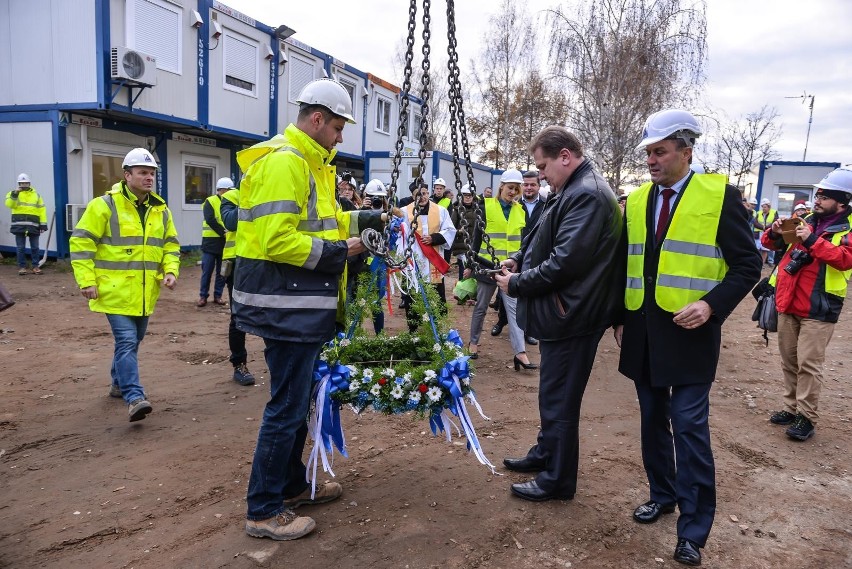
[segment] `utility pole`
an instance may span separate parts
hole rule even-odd
[[[811,128],[813,116],[814,101],[815,97],[814,95],[808,95],[806,91],[802,96],[789,97],[784,98],[798,99],[802,99],[803,104],[810,99],[809,106],[809,118],[806,137],[806,142],[803,155],[803,161],[806,161],[807,150],[809,141],[809,136]]]

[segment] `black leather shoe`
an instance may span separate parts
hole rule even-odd
[[[526,456],[520,459],[504,458],[503,463],[507,469],[517,472],[539,472],[545,469],[545,465],[544,461],[538,460]]]
[[[675,550],[673,558],[676,561],[682,564],[692,566],[697,566],[701,565],[701,555],[699,546],[685,538],[679,538]]]
[[[572,500],[575,494],[560,494],[548,492],[540,488],[534,479],[528,482],[512,484],[511,489],[512,494],[526,500],[538,502],[556,499],[561,500]]]
[[[501,324],[496,324],[492,327],[491,332],[490,332],[492,336],[499,336],[501,333],[505,325]]]
[[[636,508],[633,513],[633,518],[636,522],[645,524],[654,523],[661,515],[675,512],[675,504],[663,505],[652,500],[651,500]]]
[[[526,344],[531,345],[538,345],[538,343],[539,343],[537,339],[530,336],[525,336],[525,340]]]

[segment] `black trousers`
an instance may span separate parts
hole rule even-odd
[[[246,337],[245,333],[237,328],[235,322],[235,316],[233,308],[233,271],[226,279],[226,283],[228,291],[231,313],[230,318],[228,338],[231,355],[229,359],[233,366],[236,367],[247,362]]]
[[[530,449],[528,456],[537,461],[544,461],[546,467],[536,478],[537,485],[545,491],[565,495],[574,495],[576,491],[579,459],[579,418],[583,395],[591,373],[598,345],[604,332],[600,331],[587,335],[555,341],[540,340],[540,375],[539,404],[541,428],[536,445]]]
[[[653,387],[645,381],[635,383],[640,406],[642,457],[650,488],[650,499],[665,505],[677,502],[680,513],[677,525],[678,535],[704,547],[713,523],[716,505],[715,471],[709,429],[709,395],[711,384],[707,383],[667,387]]]

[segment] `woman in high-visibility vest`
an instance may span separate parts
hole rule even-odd
[[[503,261],[520,249],[522,231],[526,224],[526,217],[524,209],[516,200],[520,195],[523,181],[522,174],[517,169],[509,169],[503,173],[497,198],[484,198],[485,230],[498,261]],[[477,298],[471,321],[469,350],[473,359],[478,357],[479,341],[488,305],[497,286],[493,279],[486,277],[478,277]],[[499,291],[507,312],[511,342],[514,354],[513,363],[516,371],[522,369],[538,369],[537,365],[530,362],[525,350],[524,333],[518,326],[516,318],[517,299]],[[477,233],[474,237],[473,250],[479,249],[479,255],[487,258],[489,254],[482,246],[482,236]],[[469,267],[464,273],[465,278],[472,276],[472,272]]]

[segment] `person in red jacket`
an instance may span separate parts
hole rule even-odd
[[[823,381],[823,366],[826,349],[843,306],[849,277],[852,272],[852,243],[849,238],[852,213],[849,203],[852,198],[852,169],[840,168],[832,171],[817,185],[813,210],[796,229],[797,242],[787,248],[779,264],[776,286],[776,304],[778,312],[778,341],[784,379],[784,409],[770,416],[770,423],[788,426],[786,433],[790,438],[803,441],[813,436],[818,418],[818,400]],[[761,235],[761,243],[769,249],[783,250],[786,246],[781,236],[781,220],[777,220]]]

